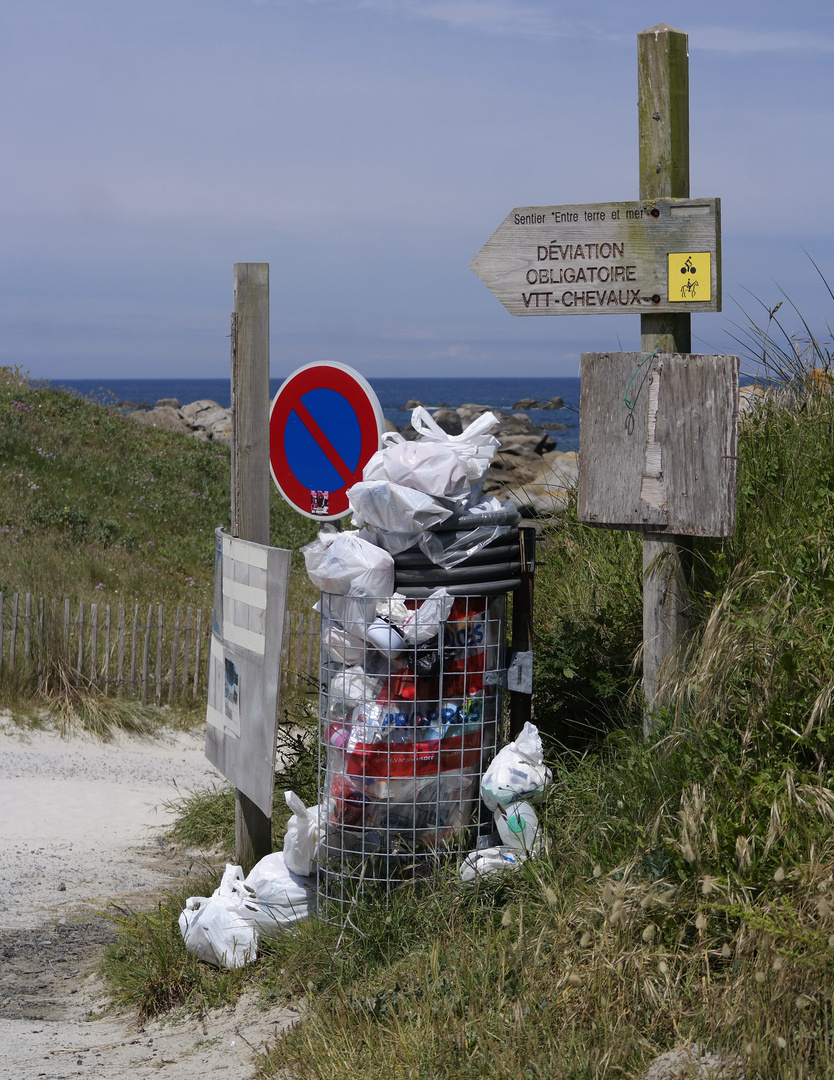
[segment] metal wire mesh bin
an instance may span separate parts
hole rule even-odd
[[[376,600],[323,594],[321,601],[320,801],[326,815],[318,881],[320,915],[338,915],[371,882],[387,893],[395,882],[426,872],[444,856],[465,853],[475,845],[481,775],[495,749],[505,675],[506,594],[487,596]]]

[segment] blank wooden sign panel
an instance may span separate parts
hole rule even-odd
[[[581,356],[580,457],[578,488],[578,519],[586,524],[682,535],[731,536],[734,528],[737,454],[739,358],[725,355],[615,353],[588,353]]]

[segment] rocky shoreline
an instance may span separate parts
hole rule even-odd
[[[456,409],[445,407],[435,408],[432,414],[439,426],[452,435],[458,434],[483,412],[492,411],[500,421],[495,433],[501,444],[484,484],[484,493],[512,500],[526,518],[548,517],[564,510],[578,474],[578,457],[576,453],[559,451],[550,431],[566,430],[566,426],[555,422],[539,426],[533,424],[525,410],[557,410],[563,406],[560,397],[545,403],[527,397],[515,404],[511,413],[472,403],[463,404]],[[231,409],[222,407],[216,402],[205,399],[181,406],[177,399],[161,399],[152,407],[132,407],[127,415],[138,422],[165,430],[227,445],[231,444]],[[409,422],[400,428],[386,421],[387,430],[398,431],[406,438],[417,438]],[[400,408],[409,412],[423,403],[413,399]]]

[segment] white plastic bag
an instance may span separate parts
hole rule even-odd
[[[376,606],[375,610],[377,615],[400,627],[410,615],[410,611],[406,604],[406,598],[403,594],[395,592],[391,597],[380,601]]]
[[[291,791],[285,791],[285,799],[287,806],[293,811],[286,828],[283,852],[287,868],[292,872],[302,877],[311,875],[317,857],[319,842],[319,822],[320,806],[314,806],[308,809],[298,795]]]
[[[243,872],[240,866],[227,864],[220,884],[211,897],[189,897],[179,919],[179,927],[187,950],[202,960],[219,967],[233,968],[242,966],[256,957],[258,933],[245,907],[246,894],[243,888]]]
[[[326,619],[322,621],[321,636],[321,642],[329,657],[336,662],[351,666],[360,664],[365,655],[366,649],[363,637],[350,633],[337,623]]]
[[[309,916],[315,900],[315,881],[292,873],[286,865],[284,853],[276,853],[263,858],[244,880],[241,866],[227,864],[220,884],[211,897],[189,897],[179,919],[179,927],[187,950],[202,960],[219,967],[232,968],[239,967],[256,959],[260,934],[274,935],[293,926],[296,922]]]
[[[537,727],[528,721],[516,740],[503,747],[493,759],[482,779],[481,788],[481,797],[488,808],[494,811],[499,807],[523,800],[531,801],[540,797],[553,778],[550,771],[544,764],[542,742]]]
[[[539,850],[542,840],[538,817],[533,807],[525,800],[514,802],[508,806],[498,806],[494,813],[495,824],[503,845],[532,854]]]
[[[429,495],[462,500],[468,497],[471,486],[469,478],[456,451],[445,444],[432,441],[407,441],[398,433],[387,433],[383,437],[383,448],[370,458],[363,471],[363,480],[369,482],[382,480],[424,492]]]
[[[387,552],[363,539],[355,532],[331,532],[322,530],[316,540],[301,548],[310,580],[323,592],[344,596],[361,597],[389,597],[394,592],[394,564],[392,556]]]
[[[357,663],[362,661],[365,652],[364,637],[366,630],[376,618],[376,599],[372,596],[348,596],[328,593],[325,600],[317,602],[312,608],[322,614],[324,624],[340,628],[344,633],[342,639],[337,633],[323,636],[327,648],[331,646],[335,652],[334,659],[342,659],[340,651],[346,656],[352,652],[352,646],[357,644],[361,651],[352,662]]]
[[[261,933],[270,934],[289,927],[293,923],[307,918],[315,905],[315,877],[295,873],[287,866],[285,852],[276,852],[262,858],[245,878],[244,886],[252,892],[247,905],[255,924]]]
[[[450,435],[441,428],[424,407],[418,406],[412,413],[412,426],[418,433],[421,439],[436,442],[451,448],[457,456],[470,482],[474,483],[483,479],[500,444],[498,439],[490,433],[497,428],[499,421],[492,412],[485,412],[478,417],[458,435]]]
[[[351,709],[357,705],[376,700],[383,686],[383,679],[369,675],[361,665],[356,665],[335,674],[330,682],[328,692],[328,701],[332,704],[340,702]]]
[[[445,588],[440,587],[424,600],[414,611],[410,612],[406,621],[401,625],[400,629],[405,640],[410,645],[421,644],[440,636],[455,600]]]
[[[499,845],[470,852],[460,865],[459,872],[461,879],[465,882],[471,882],[477,877],[519,868],[526,857],[525,853],[520,849],[503,845]]]
[[[400,533],[411,534],[420,533],[444,521],[453,514],[453,506],[421,491],[385,480],[359,481],[347,490],[347,495],[352,514],[353,524],[358,527],[365,526],[388,533]],[[389,595],[393,590],[393,584],[388,593],[377,595]]]

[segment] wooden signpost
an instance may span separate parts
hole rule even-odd
[[[641,353],[583,354],[578,517],[587,524],[643,530],[643,687],[646,704],[644,731],[649,736],[662,695],[662,678],[673,671],[685,636],[692,535],[728,536],[734,528],[738,395],[738,357],[691,355],[691,312],[721,311],[720,200],[689,198],[688,43],[686,35],[663,24],[638,34],[638,78],[640,199],[632,202],[514,208],[469,265],[514,316],[638,313],[641,317]]]
[[[514,316],[715,311],[721,308],[720,241],[720,203],[718,199],[657,199],[632,202],[514,208],[469,265]]]
[[[271,850],[271,825],[283,627],[289,576],[290,551],[269,548],[269,267],[263,263],[240,263],[234,265],[234,309],[232,317],[231,379],[232,433],[231,537],[218,532],[214,612],[207,711],[206,755],[235,786],[235,857],[246,872]]]

